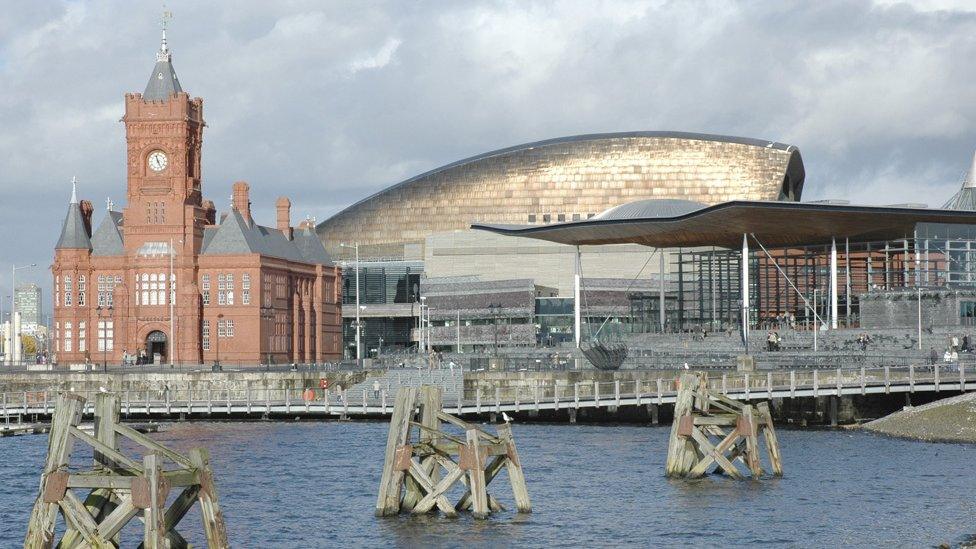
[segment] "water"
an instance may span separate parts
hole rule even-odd
[[[695,546],[911,546],[959,543],[976,531],[976,476],[970,473],[976,447],[897,440],[868,434],[831,431],[779,431],[787,476],[758,482],[709,478],[697,481],[670,481],[662,476],[668,431],[665,427],[516,424],[515,433],[535,511],[529,516],[506,511],[486,521],[432,517],[377,519],[373,514],[387,427],[384,423],[186,423],[169,425],[153,438],[180,449],[205,444],[211,451],[222,505],[233,547],[416,546]],[[5,482],[0,493],[0,548],[21,545],[30,508],[35,495],[47,440],[42,435],[0,439],[0,474]],[[199,515],[195,510],[183,520],[180,530],[190,541],[203,546]],[[493,494],[513,509],[506,477],[496,478]],[[128,530],[130,542],[139,536],[138,521]]]

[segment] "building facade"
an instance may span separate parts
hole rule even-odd
[[[15,310],[21,314],[21,324],[23,333],[34,334],[42,323],[42,294],[41,289],[37,284],[33,284],[20,285],[15,291],[14,302],[15,300]]]
[[[434,233],[469,228],[472,223],[545,224],[587,219],[611,207],[641,199],[679,199],[711,204],[732,200],[800,200],[805,176],[801,155],[795,146],[766,140],[690,133],[649,131],[571,136],[520,145],[479,155],[432,170],[387,188],[352,205],[318,225],[317,230],[333,257],[348,257],[349,251],[340,248],[339,243],[359,242],[361,258],[416,259],[424,256],[424,238]]]
[[[116,363],[124,353],[166,363],[230,362],[234,363],[283,362],[313,363],[337,359],[341,353],[340,274],[308,221],[293,229],[288,198],[278,199],[276,228],[261,226],[251,218],[248,183],[234,183],[231,210],[217,219],[215,205],[203,197],[201,166],[204,102],[184,92],[173,68],[164,34],[154,71],[144,92],[125,95],[127,206],[118,212],[109,201],[107,211],[95,231],[92,222],[94,208],[89,201],[79,201],[74,188],[51,269],[55,283],[52,353],[61,364],[115,357]]]

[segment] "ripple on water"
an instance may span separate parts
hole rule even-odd
[[[719,477],[693,481],[673,481],[662,476],[668,429],[632,426],[515,425],[535,513],[525,517],[507,511],[484,521],[403,516],[386,519],[372,517],[386,434],[385,423],[188,423],[167,425],[155,438],[182,450],[199,444],[211,448],[223,508],[234,547],[401,546],[493,547],[518,545],[548,547],[681,545],[702,546],[789,545],[913,546],[963,541],[971,533],[976,477],[964,474],[972,460],[972,446],[912,442],[860,433],[781,430],[780,436],[787,475],[783,478],[739,482]],[[21,436],[0,440],[0,473],[6,485],[0,496],[5,519],[0,522],[0,548],[21,544],[47,442],[40,436]],[[185,519],[183,531],[191,542],[203,543],[196,511]],[[497,491],[503,502],[511,500],[508,490]]]

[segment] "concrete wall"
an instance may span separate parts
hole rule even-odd
[[[170,399],[186,399],[191,393],[194,399],[206,399],[208,389],[215,400],[228,391],[238,395],[249,391],[253,399],[265,399],[267,389],[275,391],[270,394],[271,398],[283,399],[285,389],[299,392],[306,388],[319,388],[320,379],[328,379],[330,388],[339,383],[346,388],[367,378],[367,372],[189,372],[161,373],[60,373],[0,374],[0,393],[47,392],[52,400],[57,392],[70,391],[84,395],[97,393],[102,388],[113,392],[126,393],[134,400],[143,398],[148,390],[151,398],[164,398],[164,392],[168,386]]]

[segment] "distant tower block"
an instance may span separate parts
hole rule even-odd
[[[442,395],[440,387],[424,386],[419,389],[401,388],[398,393],[391,420],[376,509],[376,516],[394,516],[405,510],[415,514],[425,514],[437,507],[445,516],[454,517],[459,510],[471,510],[475,518],[486,518],[492,512],[505,509],[488,491],[487,487],[504,467],[511,483],[517,511],[521,513],[531,513],[531,506],[520,461],[508,422],[497,427],[497,434],[493,435],[442,411]],[[458,481],[466,485],[464,495],[453,505],[447,498],[447,493]],[[442,422],[460,430],[461,434],[453,434],[442,430]]]
[[[713,471],[720,471],[736,479],[745,478],[737,463],[743,463],[756,480],[762,475],[759,441],[759,434],[764,435],[773,475],[782,476],[781,456],[768,404],[763,401],[754,406],[737,402],[709,389],[707,374],[682,374],[675,407],[665,472],[670,477],[697,478]]]

